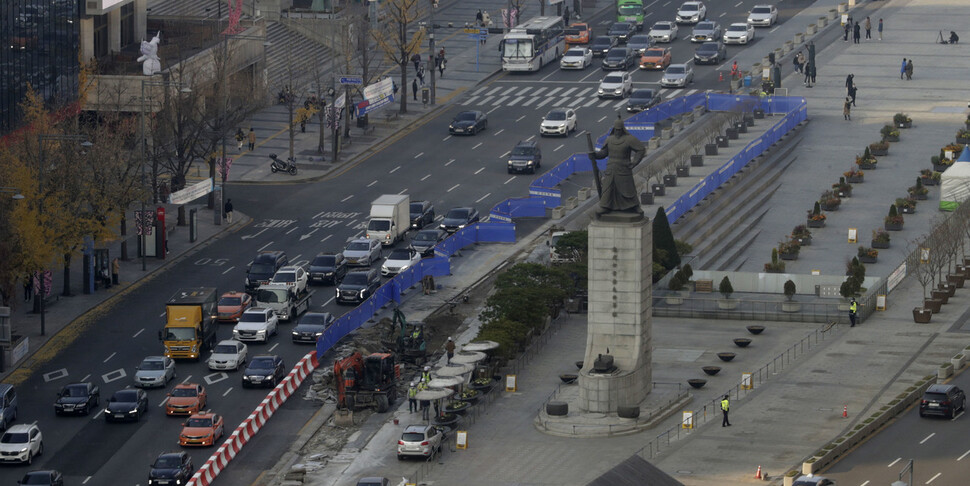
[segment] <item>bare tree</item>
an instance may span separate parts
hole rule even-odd
[[[931,264],[933,253],[932,242],[928,235],[923,235],[910,243],[910,256],[906,263],[910,273],[912,273],[920,284],[922,288],[924,300],[930,298],[927,289],[932,283],[935,276],[935,269]]]

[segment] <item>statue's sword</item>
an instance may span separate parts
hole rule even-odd
[[[594,147],[590,133],[586,133],[586,137],[588,148],[588,156],[590,160],[598,197],[602,197],[602,191],[600,174],[596,160]]]

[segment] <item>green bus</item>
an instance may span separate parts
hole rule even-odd
[[[628,22],[635,23],[638,30],[643,30],[644,16],[643,0],[617,0],[617,22]]]

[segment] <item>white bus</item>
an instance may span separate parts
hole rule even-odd
[[[502,66],[504,71],[539,71],[545,64],[556,61],[565,50],[565,26],[562,18],[557,16],[539,16],[531,19],[513,28],[503,37],[500,47],[502,58]]]

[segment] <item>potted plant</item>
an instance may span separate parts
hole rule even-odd
[[[858,249],[857,256],[862,263],[867,264],[871,264],[876,263],[878,255],[878,250],[861,246],[859,246]]]
[[[780,260],[778,250],[777,248],[773,248],[771,255],[771,262],[765,264],[765,272],[770,273],[785,273],[785,262]]]
[[[779,256],[782,260],[796,260],[800,249],[800,245],[797,240],[791,239],[789,240],[780,242],[777,248]]]
[[[672,292],[665,297],[665,303],[669,305],[679,305],[683,304],[684,298],[683,291],[688,282],[688,278],[681,268],[672,276],[668,282],[668,289]]]
[[[645,191],[640,193],[640,205],[650,205],[654,204],[654,193]]]
[[[953,160],[943,156],[943,152],[942,149],[940,155],[935,155],[931,157],[931,163],[933,167],[933,171],[942,173],[946,171],[952,164]]]
[[[655,197],[665,196],[665,186],[663,183],[663,176],[659,172],[654,175],[654,182],[651,186],[651,191]]]
[[[903,113],[896,113],[893,118],[893,123],[895,127],[900,128],[906,129],[911,128],[912,124],[912,119],[907,115]]]
[[[668,166],[668,173],[664,175],[662,179],[664,186],[669,187],[676,187],[677,183],[677,177],[676,168],[672,171]]]
[[[942,174],[931,169],[922,169],[920,172],[920,178],[923,186],[933,186],[938,185]]]
[[[837,211],[841,203],[841,199],[835,192],[831,191],[824,191],[821,195],[818,201],[821,209],[827,211]]]
[[[839,178],[839,182],[832,185],[833,193],[834,191],[839,198],[847,198],[851,197],[852,187],[846,180],[844,176]]]
[[[731,299],[731,295],[733,294],[734,290],[728,276],[726,274],[719,284],[719,292],[723,298],[718,300],[718,307],[723,310],[729,310],[737,308],[739,303],[737,299]]]
[[[856,184],[864,182],[864,172],[860,170],[854,169],[850,169],[849,171],[842,173],[848,183],[852,183]]]
[[[916,199],[912,196],[904,198],[897,198],[895,203],[901,214],[915,214],[916,210]]]
[[[867,145],[862,156],[857,156],[855,162],[859,167],[859,169],[866,170],[874,170],[878,161],[872,154],[870,149]]]
[[[790,279],[784,283],[783,290],[786,299],[782,304],[782,311],[791,313],[800,311],[800,303],[796,302],[793,300],[796,293],[796,284]]]
[[[892,142],[898,142],[900,134],[899,129],[890,125],[886,125],[880,129],[880,133],[883,137],[883,141]]]
[[[811,246],[812,237],[811,233],[809,229],[806,225],[798,225],[793,228],[791,235],[791,238],[799,243],[800,246]]]
[[[729,147],[729,137],[721,135],[718,135],[716,144],[718,148],[725,148]],[[737,137],[736,133],[734,137]]]
[[[959,129],[956,135],[956,143],[961,144],[970,144],[970,128],[962,128],[964,129]]]
[[[704,147],[705,155],[713,156],[718,154],[718,139],[720,135],[715,123],[711,123],[706,129],[707,142]]]
[[[889,151],[890,145],[888,141],[880,141],[869,144],[870,154],[876,156],[887,156]]]
[[[902,230],[904,222],[903,216],[899,214],[897,207],[894,203],[890,208],[888,214],[884,219],[884,228],[888,231],[898,231]]]
[[[821,228],[825,226],[826,217],[821,211],[819,201],[815,201],[813,209],[808,211],[806,225],[810,228]]]
[[[886,231],[882,229],[878,229],[872,231],[871,247],[878,249],[888,249],[890,246],[890,234]]]
[[[922,185],[922,178],[918,177],[914,186],[909,187],[907,191],[911,197],[917,200],[927,200],[928,189]]]
[[[696,129],[691,131],[688,139],[693,153],[690,157],[690,166],[695,167],[703,167],[703,156],[700,152],[703,150],[704,134],[701,130]]]
[[[676,170],[676,177],[689,177],[690,167],[690,156],[685,157],[677,163]]]
[[[914,323],[930,323],[932,316],[932,311],[930,308],[922,307],[914,307],[913,310]]]

